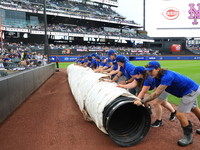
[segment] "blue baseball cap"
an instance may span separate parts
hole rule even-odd
[[[142,66],[139,66],[135,67],[133,71],[129,72],[131,73],[129,74],[133,76],[139,74],[143,74],[145,70],[146,69]]]
[[[104,55],[101,59],[101,60],[105,60],[106,58]]]
[[[92,58],[92,56],[90,55],[86,56],[89,58]]]
[[[95,56],[96,59],[100,59],[100,56],[98,55]]]
[[[96,53],[94,53],[90,56],[95,56],[96,58]]]
[[[116,57],[116,61],[119,62],[125,62],[126,60],[125,56],[121,55],[117,55]]]
[[[161,66],[159,62],[155,61],[152,61],[148,63],[146,68],[145,69],[145,70],[150,71],[156,68],[161,68]]]
[[[108,53],[108,57],[111,57],[109,56],[115,54],[115,51],[113,50],[109,50]]]
[[[112,59],[108,58],[107,62],[110,63],[108,62],[112,62]]]
[[[5,60],[10,60],[10,59],[6,57],[6,58],[3,59]]]

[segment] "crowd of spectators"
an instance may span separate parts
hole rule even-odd
[[[190,44],[191,45],[187,45],[187,49],[188,49],[194,53],[196,54],[200,54],[200,45]]]
[[[40,53],[34,52],[36,51],[32,52],[31,53],[30,49],[28,50],[25,48],[20,48],[20,47],[16,49],[12,49],[0,48],[0,76],[4,76],[3,75],[2,73],[6,73],[1,71],[8,71],[6,70],[12,71],[10,70],[19,71],[29,69],[45,65],[48,63],[48,59],[46,55]],[[10,44],[13,45],[15,44]],[[15,46],[17,46],[16,44]]]
[[[58,54],[57,52],[57,55],[66,54],[66,50],[70,49],[78,52],[77,53],[87,52],[90,53],[97,52],[102,54],[100,55],[107,55],[107,51],[108,51],[111,49],[115,50],[118,54],[127,55],[160,55],[159,51],[155,50],[150,49],[152,48],[139,47],[135,47],[119,46],[109,46],[97,45],[99,46],[91,45],[77,45],[59,44],[49,44],[49,50],[53,51],[56,50],[60,50]],[[44,51],[44,44],[39,44],[35,43],[31,44],[23,44],[23,42],[16,43],[12,43],[6,42],[3,45],[3,49],[0,48],[0,53],[1,55],[5,55],[5,53],[9,53],[20,52],[25,51],[23,52],[28,52],[28,54],[35,52],[40,52]]]
[[[147,35],[141,34],[137,34],[137,32],[133,33],[132,30],[128,30],[128,29],[120,31],[112,31],[104,30],[104,28],[98,27],[100,28],[95,27],[83,26],[72,25],[60,23],[58,24],[48,24],[47,29],[47,31],[55,32],[72,33],[86,34],[95,35],[113,36],[118,36],[132,38],[140,38],[147,39],[151,38]],[[41,25],[27,25],[27,28],[39,31],[45,31],[44,24],[39,24]],[[17,27],[20,25],[16,24],[16,28]],[[12,27],[14,27],[13,24]]]
[[[75,2],[67,1],[47,0],[46,3],[47,3],[46,8],[47,6],[46,11],[49,12],[59,13],[63,14],[80,16],[84,17],[88,17],[93,18],[102,19],[119,22],[120,23],[138,24],[136,23],[132,20],[126,20],[125,17],[122,16],[112,9],[111,8],[111,7],[100,5],[89,3],[88,4]],[[43,10],[43,0],[2,0],[0,3],[0,5],[6,6],[7,7],[18,8],[26,10],[31,10],[34,12],[35,12]]]

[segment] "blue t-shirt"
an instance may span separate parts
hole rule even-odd
[[[113,66],[113,70],[117,70],[118,69],[118,65],[116,59],[112,60],[112,63],[114,67]]]
[[[88,62],[87,66],[90,67],[92,63],[90,62],[92,61],[88,61]]]
[[[97,69],[100,65],[101,61],[96,61],[96,67]]]
[[[112,62],[113,66],[114,64],[113,70],[117,70],[118,69],[118,65],[116,59],[113,59]],[[126,62],[130,62],[128,58],[126,56],[125,58]],[[116,55],[116,57],[117,57],[117,56]]]
[[[155,85],[155,80],[156,79],[152,78],[149,74],[146,79],[144,81],[143,86],[150,86],[149,91],[154,89]],[[134,80],[138,81],[140,79],[135,78]]]
[[[97,66],[96,59],[92,59],[91,64],[91,65],[94,64],[93,67],[94,68],[98,67]]]
[[[105,66],[109,68],[111,67],[108,62],[107,62]]]
[[[130,72],[134,70],[135,66],[128,61],[129,62],[125,62],[123,68],[121,65],[120,70],[123,74],[125,76],[129,79],[131,78],[130,73]]]
[[[165,91],[175,96],[179,97],[179,98],[192,92],[192,90],[195,91],[197,90],[199,86],[196,82],[189,78],[176,72],[168,70],[166,70],[163,76],[159,79],[155,78],[156,87],[160,85],[159,84],[163,85],[167,85],[168,86]]]
[[[87,63],[87,59],[83,59],[85,60],[81,61],[82,64]]]
[[[101,60],[99,66],[103,66],[102,67],[106,66],[106,63],[103,63]]]
[[[150,86],[150,89],[148,90],[153,90],[155,86],[155,79],[153,78],[149,75],[148,76],[144,81],[143,86]]]

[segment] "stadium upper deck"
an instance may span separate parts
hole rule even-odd
[[[141,32],[141,26],[133,21],[126,20],[125,18],[113,10],[112,10],[111,6],[117,6],[117,0],[112,0],[113,4],[106,5],[103,3],[104,1],[89,2],[85,1],[84,3],[78,2],[59,0],[46,0],[46,10],[48,25],[48,32],[49,38],[62,37],[67,37],[67,39],[74,40],[74,38],[82,38],[82,40],[89,38],[95,38],[100,40],[98,41],[104,41],[109,40],[111,44],[115,41],[132,41],[135,45],[135,43],[148,42],[153,42],[152,38],[149,37],[146,32]],[[16,39],[25,35],[20,33],[26,33],[27,37],[31,37],[31,35],[44,35],[44,19],[43,0],[1,0],[0,2],[2,25],[2,29],[4,34],[4,38],[11,37]],[[71,29],[73,27],[78,29],[75,30],[68,31],[69,25]],[[96,29],[101,32],[92,32],[91,28]],[[80,27],[82,32],[78,32]],[[56,30],[52,26],[57,27]],[[23,37],[19,39],[23,41]],[[87,31],[90,30],[90,32]]]

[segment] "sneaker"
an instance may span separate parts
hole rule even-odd
[[[156,127],[163,126],[162,120],[156,120],[152,125],[151,123],[151,127]]]
[[[176,111],[172,113],[171,114],[169,120],[170,121],[171,121],[175,120],[176,116]]]
[[[147,107],[145,107],[149,113],[150,114],[152,114],[151,105],[149,103]]]
[[[197,129],[196,132],[198,134],[200,134],[200,129]]]

